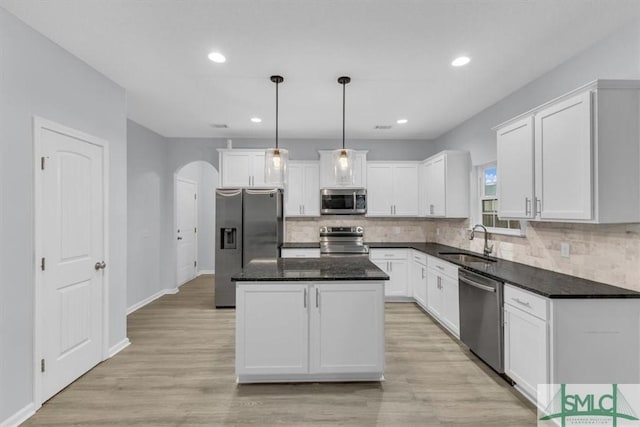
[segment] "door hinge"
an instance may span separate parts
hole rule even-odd
[[[41,157],[41,170],[44,170],[45,168],[45,157],[43,157],[45,156]]]
[[[45,358],[41,359],[41,372],[44,373],[45,371],[45,359],[43,359]]]
[[[45,269],[45,257],[42,257],[41,260],[41,264],[40,266],[42,271],[46,270]]]
[[[194,261],[194,267],[198,266],[197,265],[197,261]]]
[[[197,233],[197,227],[194,227],[194,233]]]
[[[194,200],[197,199],[197,194],[194,194]]]

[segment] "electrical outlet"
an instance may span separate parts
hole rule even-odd
[[[570,255],[570,244],[566,242],[561,242],[560,247],[560,253],[562,257],[568,258]]]

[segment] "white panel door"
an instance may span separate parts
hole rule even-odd
[[[394,216],[418,216],[419,205],[418,184],[418,165],[407,165],[399,164],[394,166],[393,171],[393,187],[392,192],[394,200],[393,202],[394,206]]]
[[[265,151],[260,151],[251,154],[251,164],[252,186],[255,187],[264,187],[268,186],[265,180]]]
[[[304,166],[299,164],[289,164],[288,169],[288,179],[285,192],[285,216],[302,216],[303,212],[304,196]]]
[[[370,372],[382,372],[384,365],[384,305],[381,285],[366,284],[332,283],[311,286],[311,323],[310,327],[311,373]]]
[[[237,375],[261,374],[308,373],[309,369],[308,353],[309,341],[309,302],[308,285],[286,283],[282,284],[239,285],[236,292],[236,371]]]
[[[304,178],[303,201],[303,215],[308,216],[320,216],[320,199],[319,166],[316,162],[316,164],[308,164],[304,165]]]
[[[538,113],[535,118],[536,132],[536,187],[541,204],[539,214],[541,219],[585,220],[593,218],[592,200],[593,184],[592,164],[591,92],[586,92],[575,97],[556,104]]]
[[[197,269],[197,183],[181,177],[176,177],[177,229],[176,235],[177,241],[177,285],[181,285],[196,277]]]
[[[231,151],[222,153],[222,187],[246,187],[251,185],[250,168],[251,168],[250,159],[250,154],[246,152],[235,152]]]
[[[101,361],[103,346],[103,319],[104,241],[105,184],[104,179],[104,148],[79,138],[56,132],[44,127],[37,129],[46,163],[45,168],[42,172],[42,198],[40,202],[42,217],[42,246],[44,261],[42,266],[41,315],[42,358],[45,364],[45,370],[42,374],[42,401],[45,401]]]
[[[368,171],[367,204],[367,216],[393,216],[392,203],[393,197],[393,166],[386,164],[369,164],[367,167]]]
[[[443,156],[433,160],[427,164],[425,169],[426,175],[426,200],[427,216],[445,216],[446,212],[445,198],[446,196],[446,180],[445,157]]]
[[[499,203],[498,214],[500,218],[533,218],[535,214],[534,199],[534,144],[533,117],[528,117],[505,128],[499,130],[497,134],[498,196]]]

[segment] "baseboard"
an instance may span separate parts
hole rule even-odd
[[[175,287],[177,288],[169,289],[165,290],[165,294],[172,294],[170,295],[177,294],[179,291],[179,287]]]
[[[172,294],[177,293],[177,291],[166,289],[164,289],[133,305],[127,309],[127,315],[128,315],[134,312],[150,303],[159,298],[167,294]]]
[[[199,270],[197,274],[197,276],[204,275],[206,274],[209,275],[215,274],[215,270]]]
[[[0,427],[14,427],[18,426],[24,422],[29,418],[35,414],[35,404],[32,402],[27,405],[16,413],[0,423]]]
[[[110,358],[114,356],[118,353],[123,350],[131,344],[130,340],[126,337],[125,338],[115,345],[109,348],[108,353],[108,357]]]

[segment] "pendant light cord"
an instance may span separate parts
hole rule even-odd
[[[342,145],[343,151],[345,148],[345,111],[346,109],[345,104],[346,82],[342,82],[343,90],[343,117],[342,141]]]
[[[278,96],[279,90],[278,92],[279,83],[280,82],[276,81],[276,120],[275,124],[276,130],[276,135],[275,139],[276,143],[276,149],[278,149],[278,128],[279,106],[279,101]]]

